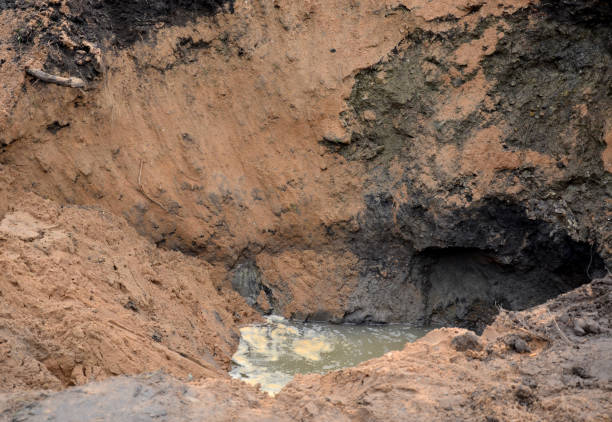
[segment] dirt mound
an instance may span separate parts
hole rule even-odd
[[[0,315],[0,389],[4,391],[37,388],[60,388],[120,374],[133,374],[163,368],[178,377],[221,376],[226,370],[239,338],[237,325],[256,318],[253,312],[236,293],[217,290],[212,281],[206,263],[179,253],[160,250],[142,238],[122,219],[96,208],[75,206],[61,206],[31,194],[10,190],[1,190],[8,207],[0,224],[0,300],[2,311]],[[14,180],[5,168],[0,168],[3,186],[14,185]]]
[[[608,420],[612,406],[609,395],[612,372],[610,331],[612,327],[610,297],[612,278],[608,276],[528,311],[502,313],[476,342],[462,340],[467,331],[456,329],[436,330],[414,344],[408,344],[402,352],[393,352],[384,357],[347,370],[331,373],[322,377],[306,376],[295,379],[278,398],[278,402],[306,401],[292,416],[316,419],[328,409],[349,409],[347,420],[453,420],[548,420],[552,421],[575,420]],[[591,328],[582,331],[584,324]]]

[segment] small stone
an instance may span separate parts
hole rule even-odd
[[[516,393],[515,391],[515,396],[517,400],[521,405],[525,405],[526,406],[532,404],[535,400],[536,398],[534,394],[531,389],[525,386],[522,385],[518,387]]]
[[[579,336],[584,336],[586,333],[583,328],[578,325],[575,322],[573,329],[574,333]]]
[[[365,110],[363,113],[363,119],[367,121],[375,121],[377,117],[375,112],[372,110]]]
[[[598,334],[602,332],[601,326],[595,321],[587,318],[585,327],[588,333],[594,334]]]
[[[514,351],[518,353],[527,353],[532,352],[526,341],[520,337],[516,335],[510,335],[505,341],[506,345]]]
[[[482,350],[483,347],[478,336],[471,332],[467,332],[456,336],[452,339],[451,344],[457,351],[478,350]]]
[[[464,84],[466,82],[461,78],[453,78],[451,81],[451,85],[452,83],[453,87],[457,88]]]
[[[597,334],[601,333],[601,326],[595,321],[589,318],[578,318],[574,323],[574,332],[576,329],[584,331],[585,334]]]
[[[137,312],[139,311],[138,308],[135,303],[132,299],[129,299],[127,303],[124,306],[125,309],[132,310],[133,312]]]
[[[576,335],[583,336],[587,334],[597,334],[601,333],[601,326],[595,321],[591,319],[578,318],[574,321],[574,325],[573,329]]]
[[[348,144],[350,143],[350,139],[349,137],[345,135],[341,136],[336,135],[335,133],[329,132],[330,133],[326,133],[323,137],[324,140],[331,143],[342,144]]]
[[[538,384],[537,383],[533,378],[527,377],[523,379],[523,383],[522,384],[528,387],[533,389],[537,387]]]
[[[531,350],[525,341],[519,338],[520,339],[516,339],[513,345],[514,350],[518,353],[527,353],[531,352]]]
[[[572,374],[581,378],[586,379],[592,378],[593,377],[589,373],[584,367],[580,366],[575,366],[571,368],[571,370]]]
[[[264,290],[262,289],[259,293],[258,297],[257,298],[256,303],[260,310],[264,312],[265,314],[269,314],[272,310],[272,306],[270,304],[267,296]]]

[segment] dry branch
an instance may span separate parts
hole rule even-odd
[[[28,74],[44,82],[75,88],[85,88],[85,83],[82,79],[74,77],[66,78],[53,75],[47,73],[39,69],[34,69],[27,67],[25,70],[27,74]]]
[[[549,312],[551,311],[547,311],[559,333],[560,333],[562,337],[568,344],[572,344],[572,342],[570,340],[564,333],[560,328],[554,316]]]
[[[146,193],[141,182],[141,178],[144,161],[140,160],[140,165],[138,177],[138,188],[137,190],[144,196],[152,202],[157,205],[164,210],[164,211],[169,212],[163,204],[156,200]]]

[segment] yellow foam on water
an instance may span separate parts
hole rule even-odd
[[[259,353],[265,353],[268,349],[268,339],[266,335],[264,330],[259,327],[245,327],[240,330],[241,335],[244,340],[254,352]]]
[[[319,361],[321,358],[321,353],[329,352],[333,350],[333,346],[327,342],[322,338],[315,338],[311,339],[306,339],[294,340],[293,345],[293,350],[296,354],[309,360],[315,361]]]
[[[243,367],[251,367],[251,364],[248,358],[245,353],[241,353],[237,352],[232,358],[232,360],[234,363]]]
[[[283,324],[278,324],[278,326],[273,329],[270,333],[270,337],[274,338],[275,339],[283,339],[287,337],[299,335],[299,331],[294,327],[287,326]]]
[[[284,387],[284,384],[268,383],[266,386],[266,390],[265,390],[268,394],[269,395],[273,397]]]

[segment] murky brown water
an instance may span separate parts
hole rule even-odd
[[[425,334],[428,330],[401,324],[385,325],[338,325],[323,323],[297,323],[273,316],[267,318],[267,323],[243,327],[241,331],[241,339],[238,349],[233,357],[233,365],[229,375],[251,384],[260,384],[263,391],[273,394],[279,392],[297,373],[322,373],[346,367],[354,366],[366,360],[381,356],[390,351],[402,349],[406,343],[414,341]]]

